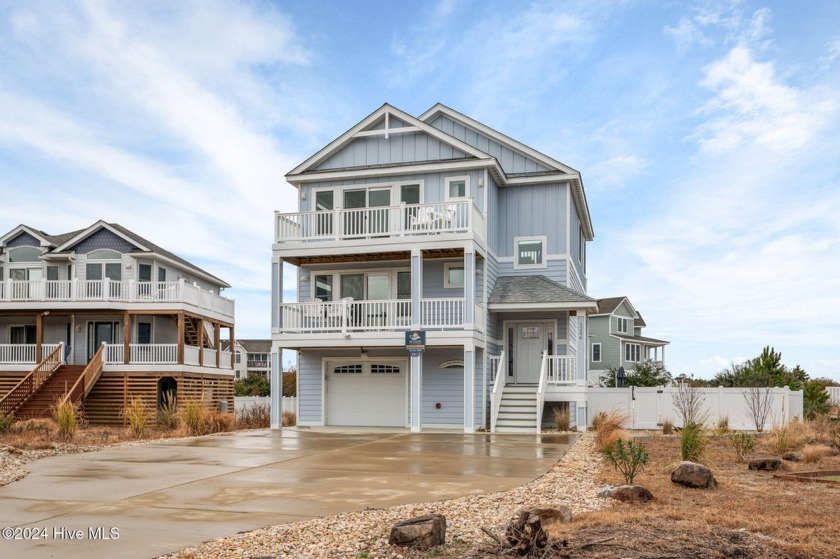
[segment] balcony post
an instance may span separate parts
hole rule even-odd
[[[198,357],[199,361],[199,366],[204,366],[204,354],[203,350],[204,342],[204,319],[198,319],[198,334],[197,338],[199,351]]]
[[[422,323],[422,311],[421,307],[423,286],[423,259],[422,250],[415,248],[411,250],[411,325],[413,329],[419,329]]]
[[[124,354],[123,361],[123,365],[130,365],[130,347],[131,325],[131,320],[129,311],[125,311],[123,315],[123,350]]]
[[[185,361],[185,354],[184,356],[185,348],[185,317],[183,312],[179,312],[177,316],[178,339],[177,356],[177,364],[183,365]]]
[[[214,322],[215,349],[216,351],[216,369],[220,368],[221,362],[221,345],[220,340],[221,328],[221,324],[218,322]]]
[[[70,300],[73,301],[77,300],[78,294],[78,278],[74,277],[71,279],[70,292]]]
[[[276,259],[272,264],[272,284],[271,299],[272,327],[273,331],[278,331],[283,326],[282,321],[283,287],[283,259]]]
[[[470,329],[474,327],[475,317],[474,318],[475,298],[475,248],[471,246],[465,249],[464,256],[464,327]]]
[[[575,341],[578,345],[577,358],[577,363],[578,375],[577,373],[578,384],[586,384],[588,371],[589,350],[588,343],[588,320],[587,311],[582,309],[577,314],[579,322],[578,334],[580,339]]]
[[[12,292],[13,288],[12,279],[10,278],[6,278],[5,281],[5,298],[8,302],[9,301],[13,299],[13,295]]]
[[[42,346],[43,342],[43,315],[40,311],[36,315],[36,336],[35,359],[35,363],[40,363],[43,357],[43,350]]]
[[[470,343],[464,345],[464,433],[475,433],[475,348],[471,341]]]
[[[344,229],[340,222],[341,216],[340,209],[336,207],[333,211],[333,230],[334,236],[337,241],[341,239],[341,235],[340,231]]]
[[[410,428],[411,432],[420,432],[422,428],[422,379],[423,357],[422,352],[412,352],[410,359]]]
[[[283,392],[281,363],[282,349],[273,347],[270,357],[270,430],[282,430],[283,401],[282,394]]]

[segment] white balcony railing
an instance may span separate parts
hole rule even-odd
[[[164,344],[141,344],[131,343],[129,347],[129,365],[173,365],[178,363],[178,344],[174,343]],[[124,365],[125,346],[121,344],[107,344],[105,351],[105,364],[110,365]],[[184,345],[184,365],[199,366],[199,348],[191,345]],[[203,353],[204,367],[216,368],[216,350],[204,348]],[[231,369],[231,360],[229,352],[221,352],[219,368]]]
[[[142,282],[131,280],[115,281],[107,279],[101,280],[53,280],[19,281],[8,279],[0,283],[0,302],[82,302],[95,301],[153,303],[167,302],[185,303],[230,317],[234,317],[234,301],[184,281]]]
[[[36,344],[0,344],[0,364],[33,364],[37,363],[36,356]],[[42,358],[50,354],[60,344],[50,343],[51,344],[44,343],[42,346]]]
[[[133,364],[173,364],[177,363],[177,350],[178,344],[130,344],[130,362]]]
[[[564,385],[575,384],[576,380],[577,360],[576,356],[551,355],[547,357],[546,383],[549,385]]]
[[[485,216],[470,199],[422,204],[404,204],[392,206],[284,213],[276,213],[275,239],[277,243],[386,237],[396,237],[448,233],[463,233],[472,232],[484,237]]]
[[[412,305],[410,300],[382,300],[360,301],[344,300],[333,302],[323,302],[315,301],[296,303],[285,303],[281,305],[282,332],[295,333],[343,332],[350,331],[401,331],[411,327],[412,321]],[[449,329],[462,328],[464,324],[464,298],[459,298],[421,299],[420,317],[421,327],[425,329]]]

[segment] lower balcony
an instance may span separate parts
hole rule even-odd
[[[124,365],[149,365],[153,366],[162,365],[178,365],[197,366],[232,370],[231,352],[227,351],[219,351],[207,348],[201,348],[187,344],[183,345],[183,358],[179,360],[178,349],[178,344],[137,344],[133,343],[128,345],[129,355],[126,361],[125,356],[125,344],[106,344],[104,359],[105,369],[109,370],[109,366]]]
[[[331,333],[393,331],[404,331],[411,328],[414,309],[411,300],[372,300],[356,301],[349,298],[333,302],[310,301],[306,302],[281,304],[281,324],[278,333]],[[421,299],[419,313],[420,328],[426,330],[462,330],[470,327],[484,331],[485,315],[484,307],[478,304],[474,306],[474,320],[472,324],[465,323],[465,300],[460,298]]]

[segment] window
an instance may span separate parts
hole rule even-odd
[[[458,177],[453,177],[447,178],[445,182],[446,194],[446,199],[452,199],[465,198],[469,197],[469,176],[460,176]]]
[[[152,324],[148,322],[138,322],[137,339],[137,344],[151,344],[151,336]]]
[[[25,246],[16,248],[10,250],[8,256],[9,262],[40,262],[41,250],[37,248]]]
[[[546,237],[517,237],[514,241],[515,248],[514,265],[515,268],[546,268],[545,251]]]
[[[601,362],[601,343],[592,343],[592,362]]]
[[[9,326],[10,338],[10,344],[36,344],[36,325],[26,325],[24,326]]]
[[[356,364],[352,365],[336,366],[333,371],[336,374],[361,374],[363,368],[362,364]]]
[[[400,202],[407,204],[419,204],[421,201],[421,184],[402,184],[400,187]]]
[[[166,275],[167,277],[166,269],[159,266],[158,271],[158,282],[162,282],[166,281]]]
[[[240,364],[241,362],[241,352],[237,351],[235,353],[235,362],[236,364]]]
[[[314,279],[315,281],[314,297],[324,302],[328,302],[333,300],[333,275],[316,275]]]
[[[411,299],[411,271],[402,271],[397,273],[397,299]]]
[[[56,281],[59,279],[58,276],[58,270],[59,272],[58,266],[47,266],[47,280],[50,281]]]
[[[444,265],[444,288],[462,288],[464,285],[464,265],[461,263],[448,263]]]
[[[380,364],[372,364],[370,370],[371,374],[400,374],[400,367],[396,366]]]
[[[627,333],[628,331],[628,322],[629,322],[627,318],[619,318],[621,317],[617,318],[617,332],[620,333]]]
[[[138,278],[140,282],[151,282],[152,276],[152,264],[145,264],[141,263],[138,267]]]
[[[636,344],[626,343],[625,346],[625,361],[630,362],[640,362],[640,344]]]

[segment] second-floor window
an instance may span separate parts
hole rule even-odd
[[[592,361],[595,362],[600,362],[601,360],[601,343],[593,343],[592,346]]]
[[[447,199],[461,199],[469,197],[469,176],[461,176],[459,177],[451,177],[446,179],[446,195]]]
[[[640,344],[634,344],[627,343],[625,346],[625,361],[630,362],[639,362],[641,353],[640,348]]]
[[[545,248],[546,244],[546,237],[516,237],[514,240],[514,268],[546,268]]]
[[[627,333],[628,331],[628,324],[629,320],[626,318],[617,318],[617,332],[620,333]]]
[[[464,286],[464,266],[460,263],[448,263],[444,265],[444,288],[460,288]]]

